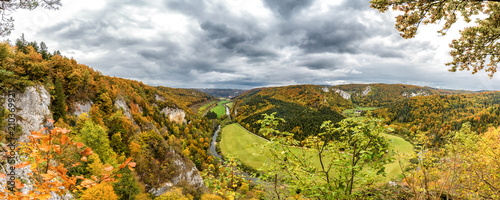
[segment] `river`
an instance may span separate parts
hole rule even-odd
[[[224,163],[222,156],[217,153],[216,148],[216,141],[218,134],[220,130],[220,125],[219,125],[212,138],[210,149],[211,154],[220,159],[221,163]],[[259,181],[261,180],[257,178],[246,172],[242,171],[240,171],[243,176],[246,180],[250,180],[255,183],[261,182]],[[239,175],[239,173],[235,173],[238,175]],[[227,110],[227,107],[226,108]]]

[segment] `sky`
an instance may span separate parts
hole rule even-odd
[[[183,88],[223,88],[246,89],[262,87],[302,84],[332,85],[354,83],[398,83],[449,89],[488,90],[500,90],[500,73],[491,79],[483,72],[472,75],[470,71],[451,73],[445,63],[451,61],[449,43],[459,37],[458,30],[468,25],[463,22],[458,23],[444,37],[437,33],[439,25],[421,26],[415,39],[402,39],[394,27],[396,12],[381,13],[369,7],[369,0],[147,0],[94,0],[78,1],[62,0],[63,6],[58,10],[37,9],[32,11],[19,10],[13,13],[15,29],[10,36],[3,38],[15,41],[23,32],[27,41],[45,42],[51,51],[60,50],[63,55],[74,59],[107,75],[141,81],[147,84]]]

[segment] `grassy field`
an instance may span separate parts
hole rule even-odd
[[[377,107],[366,107],[354,106],[354,108],[344,110],[342,113],[343,114],[348,117],[358,117],[358,115],[354,112],[357,110],[366,111],[375,110],[379,108]]]
[[[228,103],[226,105],[230,108],[232,108],[233,104],[233,102]]]
[[[247,131],[236,124],[230,124],[223,128],[221,138],[220,146],[222,153],[226,156],[231,155],[241,160],[244,164],[257,170],[267,159],[265,156],[260,154],[262,150],[261,146],[267,141],[259,137],[249,133]],[[413,151],[413,146],[402,138],[387,134],[382,134],[390,140],[390,149],[396,152],[409,153]],[[387,182],[401,174],[401,170],[397,161],[386,165],[386,169],[387,177],[380,182]],[[313,162],[315,166],[320,167],[319,159],[315,159]],[[297,152],[302,150],[299,148],[292,148],[292,150]]]
[[[197,109],[197,111],[195,111],[192,109],[194,112],[198,113],[198,115],[203,115],[206,110],[206,109],[215,104],[219,101],[215,100],[214,100],[212,101],[207,103],[202,105],[202,106]]]
[[[230,102],[226,100],[221,100],[223,101],[219,101],[218,105],[211,109],[211,111],[215,112],[217,115],[219,119],[222,115],[226,114],[225,108],[223,104]]]

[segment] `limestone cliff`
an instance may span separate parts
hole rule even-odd
[[[339,89],[333,88],[333,91],[337,93],[345,99],[348,100],[351,98],[351,95],[348,93],[344,91]]]
[[[205,186],[202,178],[199,172],[195,166],[194,163],[189,160],[185,159],[180,155],[176,153],[171,147],[169,154],[173,155],[173,164],[175,167],[174,177],[169,181],[165,182],[162,187],[149,189],[149,192],[155,196],[159,196],[168,191],[174,186],[183,183],[189,185],[197,190],[204,190]]]
[[[120,97],[115,100],[114,105],[116,109],[123,109],[124,111],[123,115],[124,114],[127,117],[132,121],[134,121],[132,116],[131,113],[131,112],[125,101],[122,97]]]
[[[165,108],[161,110],[161,113],[163,113],[167,116],[169,117],[170,121],[173,121],[177,123],[186,123],[185,116],[186,115],[184,111],[184,110],[176,108],[165,107]]]
[[[367,86],[362,92],[362,96],[367,96],[371,91],[371,87],[369,86]]]
[[[84,113],[90,114],[89,113],[89,112],[93,104],[93,102],[91,101],[89,102],[79,102],[75,103],[74,107],[74,111],[73,114],[79,116]]]
[[[24,92],[15,92],[15,105],[16,111],[14,114],[16,115],[17,123],[22,129],[22,134],[18,141],[22,142],[28,142],[31,131],[37,131],[43,128],[43,124],[45,120],[51,118],[51,114],[49,108],[50,102],[51,102],[49,93],[44,87],[39,85],[40,86],[33,86],[26,88]],[[9,108],[6,100],[3,105],[4,108]],[[1,97],[5,99],[5,96]]]

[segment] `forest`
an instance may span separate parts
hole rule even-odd
[[[57,52],[49,53],[44,43],[28,42],[22,37],[13,44],[6,42],[0,43],[0,88],[3,94],[11,90],[21,93],[33,86],[43,86],[50,94],[50,109],[53,119],[45,119],[55,127],[48,130],[32,130],[29,143],[21,145],[18,150],[23,159],[15,167],[32,169],[30,176],[16,182],[14,192],[0,192],[1,198],[30,197],[49,199],[52,191],[61,196],[69,194],[78,199],[435,199],[439,198],[494,199],[500,196],[498,169],[498,146],[500,110],[500,93],[437,89],[426,87],[396,84],[357,84],[333,86],[303,85],[252,89],[233,99],[230,113],[232,121],[224,115],[219,118],[211,109],[226,102],[197,90],[149,86],[137,81],[103,75],[97,71]],[[267,138],[259,152],[251,152],[274,158],[274,162],[266,162],[259,174],[264,184],[256,183],[243,177],[241,171],[248,168],[229,155],[224,155],[226,162],[222,163],[209,152],[210,140],[219,123],[223,126],[238,123],[251,132]],[[192,169],[200,175],[200,185],[178,180],[173,187],[156,196],[158,189],[183,174],[193,173]],[[0,111],[2,152],[7,152],[7,119],[11,112],[3,107]],[[358,121],[341,114],[344,110],[372,106]],[[383,181],[388,173],[384,171],[386,165],[398,165],[402,173],[388,183]],[[405,144],[406,153],[393,151],[399,148],[392,138],[403,137],[412,144]],[[22,189],[30,183],[38,193],[23,193]],[[82,105],[91,105],[86,113],[76,114]],[[186,114],[180,120],[171,117],[173,112]],[[10,166],[4,159],[0,165]],[[7,173],[0,173],[0,178],[5,178]]]
[[[210,168],[213,174],[225,169],[208,154],[209,140],[214,128],[211,122],[191,111],[190,106],[199,102],[210,101],[213,97],[205,93],[190,89],[180,89],[165,87],[152,87],[137,81],[107,76],[85,65],[79,64],[73,59],[62,56],[59,52],[49,53],[44,43],[28,42],[22,37],[13,45],[6,42],[0,43],[0,88],[3,94],[10,89],[22,92],[30,86],[43,85],[51,95],[50,108],[55,128],[52,135],[31,135],[48,141],[38,144],[49,149],[56,148],[61,151],[32,151],[30,157],[39,157],[40,161],[32,162],[28,160],[24,163],[41,170],[32,172],[42,177],[56,177],[66,188],[61,190],[54,190],[47,186],[52,178],[37,179],[32,177],[24,180],[34,182],[38,192],[46,195],[53,191],[63,196],[67,190],[80,199],[150,199],[155,197],[150,193],[150,189],[160,187],[179,173],[174,162],[182,161],[187,167],[191,165],[200,171],[206,171]],[[199,199],[206,192],[189,184],[179,183],[177,189],[165,195],[185,195]],[[167,109],[180,109],[186,112],[185,121],[180,123],[173,121],[163,111]],[[20,191],[26,183],[18,182],[14,193],[0,193],[3,198],[15,196],[29,196],[34,194],[24,194]],[[78,106],[90,102],[91,107],[87,114],[74,115]],[[0,125],[6,128],[6,119],[11,113],[2,107],[0,111]],[[2,145],[6,144],[7,129],[2,128],[0,138]],[[125,102],[125,107],[116,106],[119,101]],[[75,150],[87,147],[85,154]],[[134,163],[133,167],[124,168],[126,163]],[[67,139],[77,146],[67,146]],[[2,160],[0,164],[6,166],[6,160]],[[85,186],[81,183],[92,183]],[[28,149],[35,147],[23,146]]]

